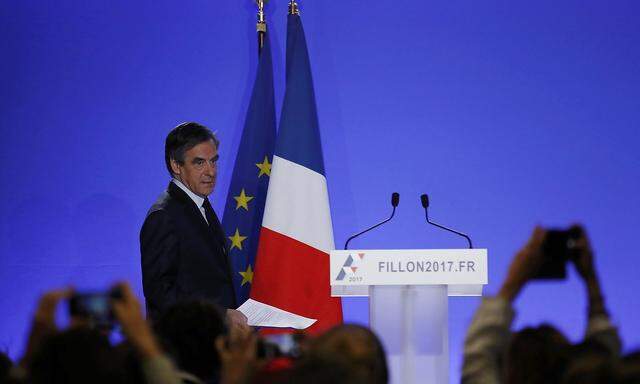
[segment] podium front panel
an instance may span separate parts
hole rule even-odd
[[[449,360],[448,355],[448,326],[447,321],[448,311],[447,288],[444,284],[439,286],[370,286],[370,326],[379,337],[384,345],[390,372],[390,383],[410,384],[415,383],[438,384],[448,383]]]

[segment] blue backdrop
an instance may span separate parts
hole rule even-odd
[[[500,1],[300,1],[313,69],[336,242],[341,245],[349,235],[387,215],[390,192],[400,191],[401,201],[396,220],[352,245],[364,248],[463,247],[464,241],[425,226],[418,195],[429,192],[433,218],[471,233],[476,245],[490,249],[490,294],[497,290],[513,253],[525,242],[534,224],[558,226],[581,221],[590,231],[608,304],[628,348],[640,347],[637,239],[640,226],[640,40],[640,3],[631,0],[607,2],[575,0],[519,3]],[[43,290],[64,285],[102,289],[116,279],[129,280],[141,295],[138,231],[149,206],[169,180],[162,160],[165,134],[178,123],[194,119],[217,131],[222,141],[219,184],[213,196],[215,210],[221,214],[257,63],[254,1],[46,1],[10,0],[1,2],[0,118],[2,141],[0,176],[0,347],[15,357],[21,353],[36,298]],[[518,301],[517,326],[548,320],[558,324],[573,340],[581,337],[585,322],[585,296],[574,272],[567,281],[531,284]],[[273,50],[278,112],[283,98],[286,0],[272,0],[267,7]],[[457,381],[464,333],[479,299],[450,300],[451,369],[453,381]],[[346,320],[367,323],[366,299],[344,300]]]

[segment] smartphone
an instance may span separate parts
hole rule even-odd
[[[575,226],[566,230],[554,229],[547,230],[541,251],[543,252],[543,262],[538,272],[534,278],[537,279],[566,279],[566,263],[574,257],[574,249],[575,241],[582,237],[582,232],[580,227]]]

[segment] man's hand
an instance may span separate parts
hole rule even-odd
[[[245,336],[251,333],[251,329],[247,323],[247,317],[241,312],[237,310],[231,309],[227,309],[226,314],[226,319],[229,330],[229,334],[234,337],[239,336],[237,337]]]
[[[127,283],[119,283],[116,287],[120,289],[122,293],[122,298],[112,299],[112,306],[116,317],[128,339],[142,356],[146,358],[154,357],[161,354],[161,350],[149,325],[143,316],[140,303],[133,293],[130,287]]]
[[[544,255],[542,251],[542,246],[546,235],[546,231],[540,227],[536,226],[528,242],[515,256],[511,264],[506,278],[498,294],[499,295],[510,302],[514,300],[521,290],[524,285],[537,273],[542,264]]]

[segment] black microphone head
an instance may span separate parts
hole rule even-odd
[[[429,207],[429,198],[427,194],[423,194],[420,196],[422,205],[425,209]]]
[[[392,193],[391,203],[394,208],[398,206],[399,202],[399,193],[395,192]]]

